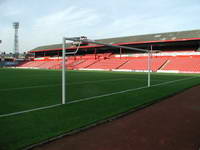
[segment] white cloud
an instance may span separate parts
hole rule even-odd
[[[94,10],[90,9],[83,9],[72,6],[68,8],[59,12],[54,13],[47,16],[42,17],[36,20],[36,22],[33,28],[53,28],[57,27],[58,28],[61,26],[67,26],[74,27],[78,25],[83,25],[81,26],[87,25],[91,23],[95,23],[93,22],[97,20],[95,19],[98,19],[98,15],[96,14]]]
[[[101,16],[97,14],[94,10],[90,9],[82,9],[72,6],[67,9],[45,16],[38,18],[35,22],[32,27],[31,37],[36,40],[37,40],[38,43],[42,43],[46,44],[51,43],[61,42],[61,38],[66,35],[71,36],[82,33],[83,32],[85,28],[89,28],[94,25],[98,23],[101,17]]]

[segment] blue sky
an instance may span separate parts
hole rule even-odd
[[[106,38],[124,36],[144,34],[188,30],[200,29],[200,19],[199,15],[200,7],[200,0],[55,0],[0,0],[0,38],[2,42],[0,45],[0,51],[12,52],[13,48],[14,32],[12,25],[13,22],[18,21],[20,22],[19,36],[19,44],[20,52],[27,51],[39,46],[49,44],[56,44],[61,42],[63,36],[79,36],[84,35],[92,39]]]

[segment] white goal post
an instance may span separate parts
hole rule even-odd
[[[151,44],[150,50],[137,48],[130,47],[117,45],[108,44],[92,40],[85,38],[87,37],[82,36],[80,37],[63,37],[62,48],[62,104],[66,104],[67,103],[66,100],[66,67],[67,69],[66,64],[67,58],[65,57],[67,53],[68,54],[76,54],[78,52],[81,42],[86,43],[91,43],[100,45],[109,46],[107,47],[121,48],[131,50],[143,52],[147,52],[148,54],[148,81],[147,86],[150,87],[151,85],[151,79],[150,75],[151,69],[151,64],[152,50],[152,46]],[[76,50],[73,52],[66,52],[66,41],[70,41],[77,42],[79,43]]]
[[[66,83],[65,85],[66,81],[66,56],[65,58],[66,54],[76,54],[78,52],[81,42],[80,40],[79,43],[77,47],[76,51],[72,52],[65,52],[66,48],[66,40],[68,39],[64,38],[63,37],[62,52],[62,104],[65,104],[66,100],[65,101],[66,95],[66,90],[65,92],[66,88]],[[81,36],[80,39],[81,41]]]

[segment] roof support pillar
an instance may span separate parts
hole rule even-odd
[[[120,60],[121,58],[122,52],[122,48],[120,48]]]

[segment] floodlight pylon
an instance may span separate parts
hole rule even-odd
[[[14,31],[15,29],[14,38],[14,57],[17,58],[18,58],[19,52],[19,47],[18,34],[19,26],[19,22],[14,22],[13,25]]]

